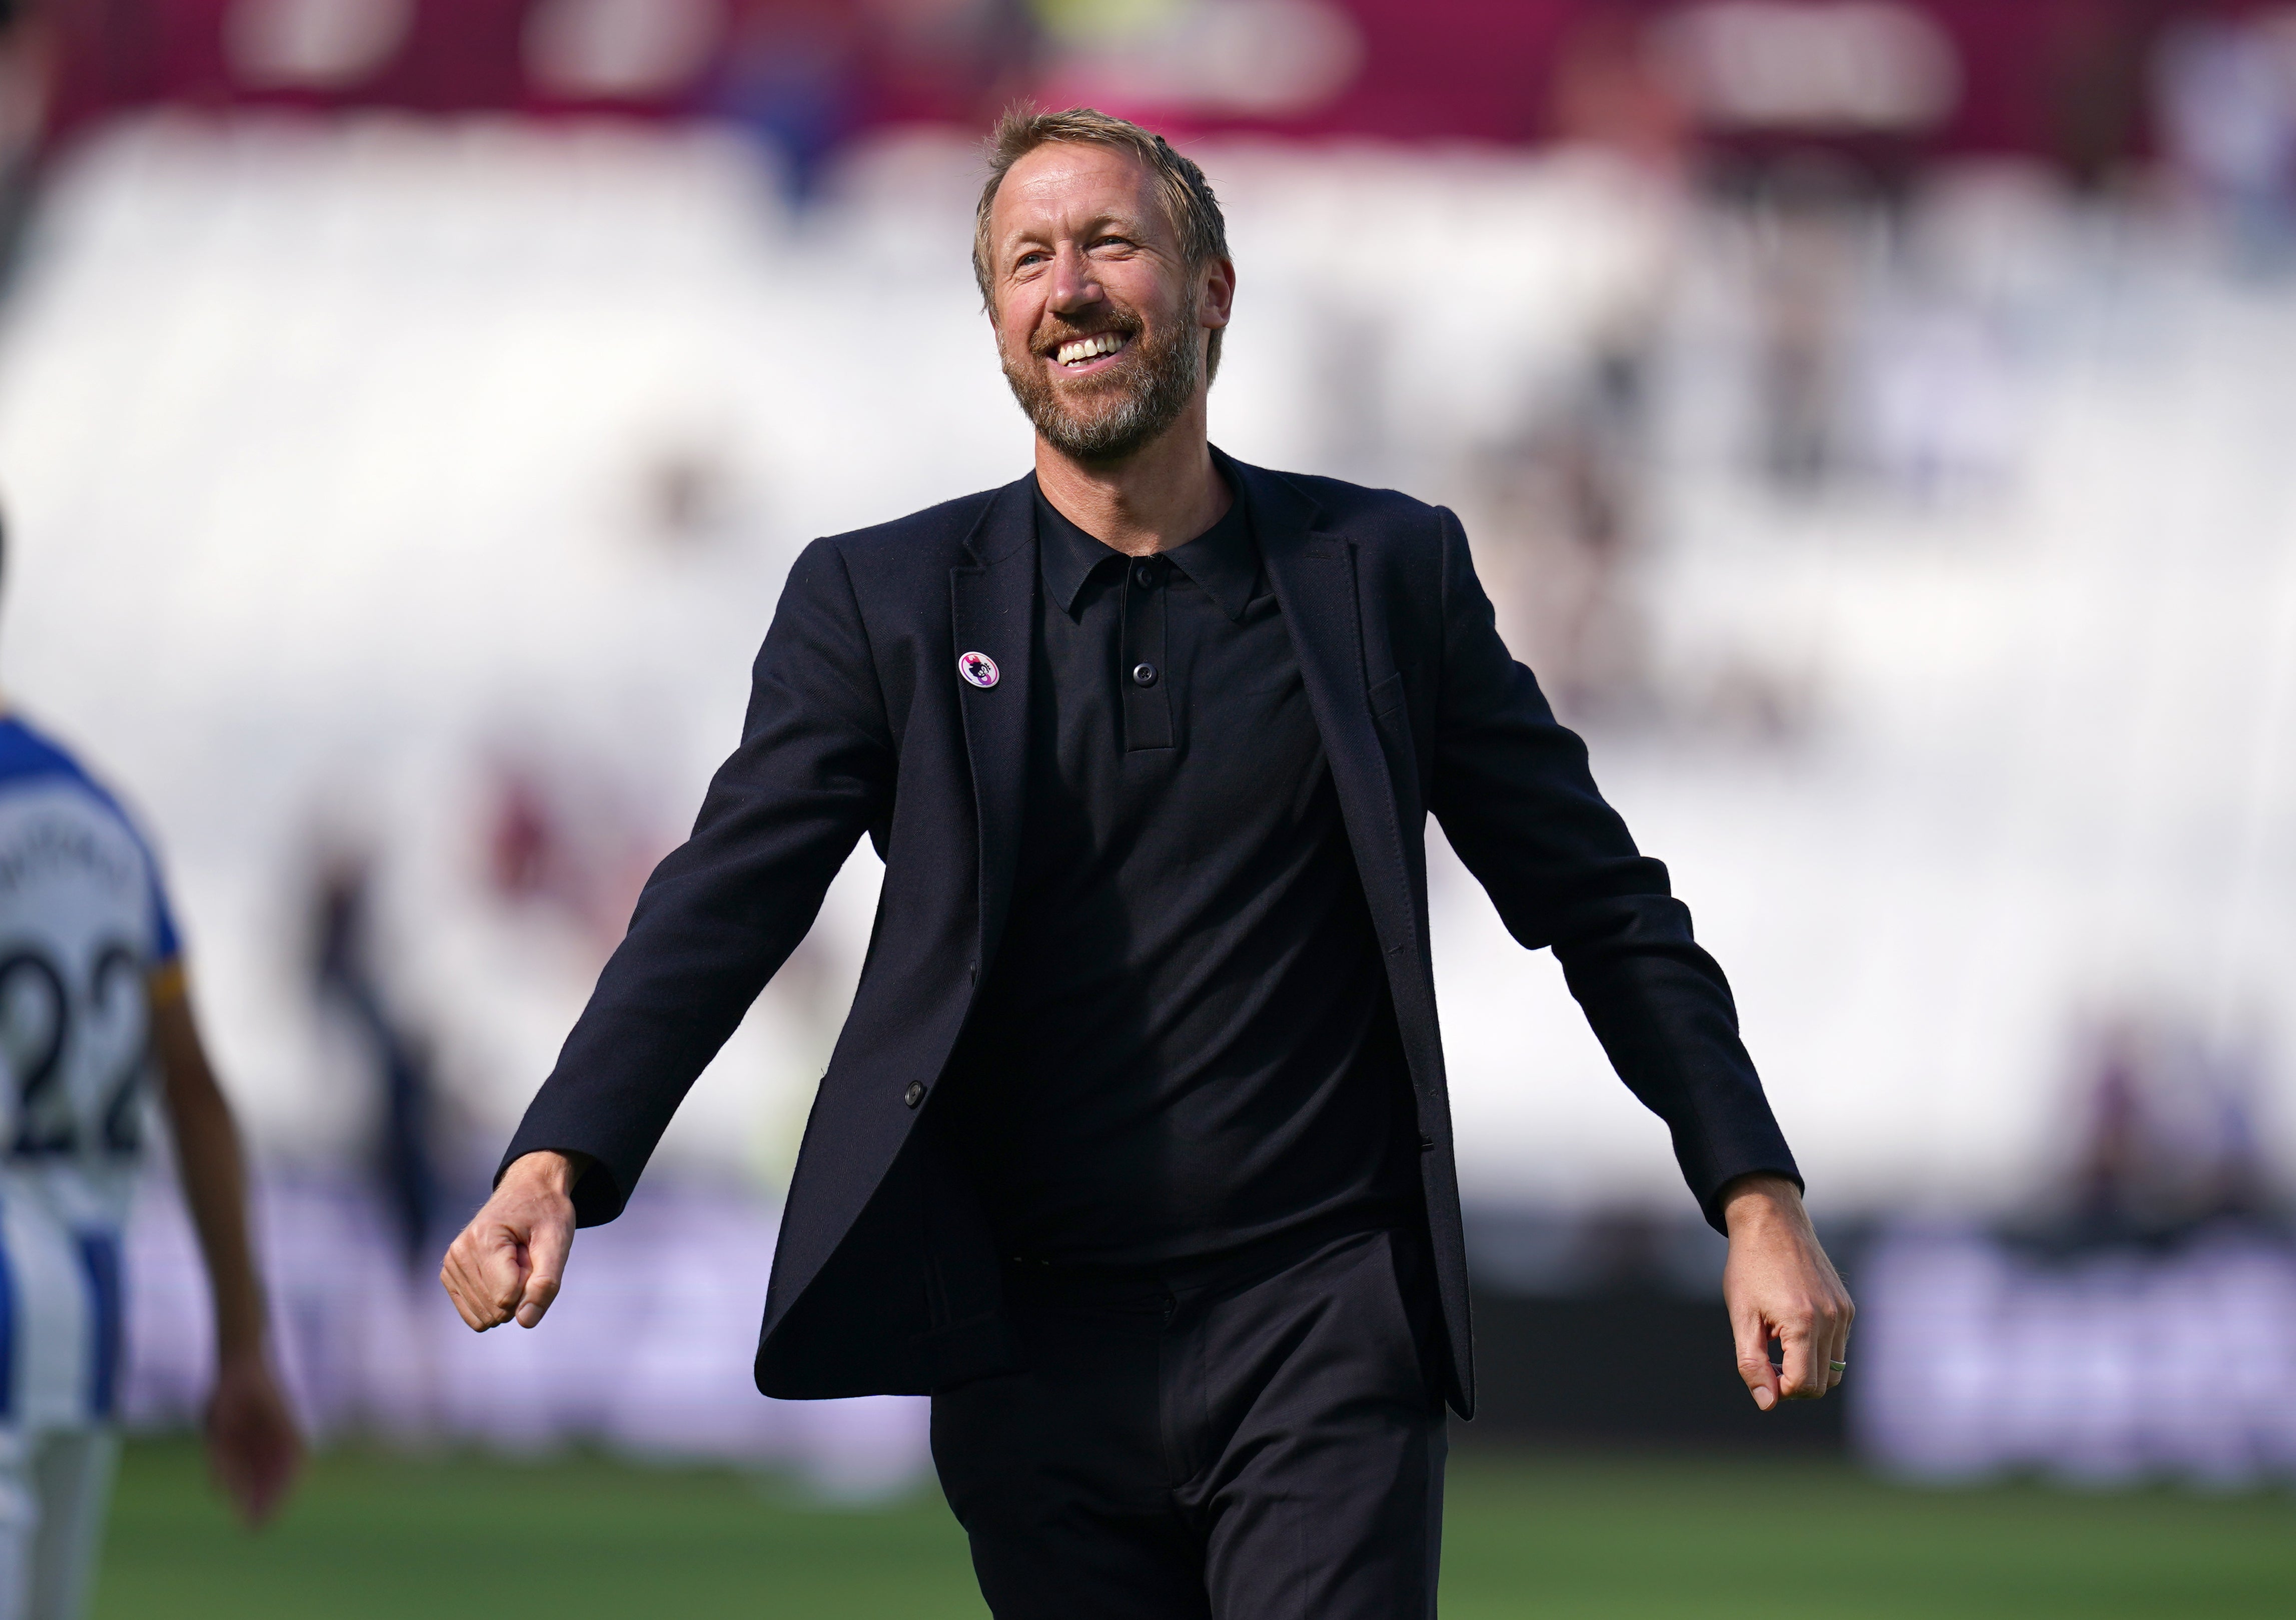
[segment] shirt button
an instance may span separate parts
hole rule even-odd
[[[1154,563],[1148,562],[1142,562],[1136,565],[1134,573],[1135,581],[1141,588],[1152,588],[1158,581],[1158,572]]]
[[[906,1106],[914,1110],[920,1105],[925,1095],[926,1090],[922,1083],[913,1081],[903,1093],[903,1099]]]
[[[1136,684],[1144,687],[1152,687],[1159,678],[1159,671],[1152,662],[1143,662],[1133,668],[1131,677]]]

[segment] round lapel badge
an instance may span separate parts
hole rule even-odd
[[[985,689],[996,687],[1000,678],[998,667],[993,658],[979,651],[967,651],[960,655],[958,662],[959,671],[963,678],[975,687]]]

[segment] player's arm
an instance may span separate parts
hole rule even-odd
[[[170,963],[152,974],[150,995],[151,1025],[183,1188],[202,1251],[214,1303],[218,1369],[206,1418],[207,1440],[215,1473],[250,1523],[261,1523],[277,1508],[300,1464],[301,1440],[271,1371],[264,1347],[265,1305],[249,1236],[243,1155],[234,1122],[207,1058],[179,963]]]
[[[1505,649],[1456,520],[1443,514],[1445,641],[1431,804],[1456,851],[1485,887],[1513,936],[1528,949],[1553,948],[1570,990],[1623,1081],[1668,1124],[1683,1175],[1710,1221],[1731,1238],[1724,1285],[1739,1344],[1739,1369],[1758,1405],[1823,1395],[1833,1381],[1826,1363],[1843,1359],[1852,1307],[1802,1208],[1799,1173],[1739,1036],[1734,1003],[1719,966],[1694,942],[1688,910],[1671,895],[1665,867],[1643,854],[1594,783],[1580,739],[1555,720],[1532,675]],[[1783,1380],[1767,1361],[1767,1340],[1775,1333],[1786,1349]]]
[[[492,1196],[448,1250],[440,1279],[467,1325],[481,1332],[512,1320],[534,1328],[555,1298],[575,1228],[616,1218],[685,1094],[815,920],[829,885],[864,833],[889,826],[898,750],[852,579],[834,542],[816,540],[797,559],[757,660],[742,742],[713,778],[690,838],[656,868],[562,1052],[515,1132]]]

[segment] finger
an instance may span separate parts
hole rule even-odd
[[[462,1320],[474,1330],[482,1330],[482,1324],[471,1305],[460,1283],[452,1251],[441,1263],[439,1278],[439,1283]]]
[[[1822,1394],[1825,1386],[1823,1353],[1816,1348],[1821,1342],[1812,1313],[1805,1309],[1780,1326],[1777,1336],[1784,1351],[1779,1392],[1784,1399],[1813,1399]]]
[[[1826,1388],[1829,1392],[1840,1385],[1848,1362],[1849,1313],[1846,1297],[1838,1295],[1829,1312],[1829,1346],[1821,1363]]]
[[[488,1220],[482,1213],[456,1241],[449,1254],[455,1270],[456,1288],[468,1308],[468,1319],[473,1328],[482,1332],[509,1320],[524,1290],[528,1262],[522,1231],[504,1221]]]
[[[217,1446],[218,1459],[217,1472],[242,1519],[252,1527],[266,1520],[273,1505],[259,1437],[238,1427],[221,1439]]]
[[[472,1315],[457,1287],[451,1262],[442,1262],[438,1279],[443,1291],[447,1293],[452,1304],[465,1325],[476,1328],[478,1325],[472,1319]]]
[[[482,1332],[501,1324],[509,1315],[507,1305],[496,1306],[484,1297],[484,1286],[475,1272],[471,1250],[473,1236],[467,1230],[449,1250],[441,1268],[440,1280],[460,1316],[472,1330]]]
[[[300,1463],[300,1439],[283,1412],[267,1412],[250,1460],[249,1490],[244,1509],[250,1524],[258,1525],[272,1517],[284,1501]]]
[[[1776,1373],[1768,1357],[1768,1326],[1758,1312],[1734,1313],[1733,1325],[1738,1370],[1758,1408],[1767,1412],[1775,1405],[1779,1397]]]
[[[497,1322],[508,1319],[524,1298],[531,1272],[531,1233],[505,1223],[496,1223],[482,1236],[476,1256],[480,1284],[478,1299]]]
[[[531,1329],[541,1321],[559,1291],[572,1238],[570,1228],[554,1220],[538,1224],[530,1237],[527,1254],[529,1271],[516,1311],[516,1319],[521,1327]]]
[[[1840,1381],[1832,1366],[1840,1358],[1840,1337],[1838,1322],[1830,1317],[1822,1317],[1812,1341],[1808,1399],[1821,1399]]]
[[[260,1525],[273,1516],[283,1501],[298,1463],[297,1447],[291,1431],[283,1431],[280,1422],[250,1414],[216,1438],[217,1472],[244,1520],[251,1526]]]
[[[207,1436],[211,1473],[242,1519],[253,1523],[256,1511],[252,1489],[253,1475],[243,1418],[234,1401],[219,1397],[210,1413]]]

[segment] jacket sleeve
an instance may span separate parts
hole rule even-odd
[[[712,778],[690,838],[657,866],[638,899],[627,933],[603,970],[592,997],[515,1134],[501,1165],[534,1150],[581,1151],[595,1160],[574,1190],[578,1223],[590,1226],[616,1217],[685,1094],[815,920],[827,888],[865,828],[882,825],[891,804],[895,750],[857,604],[841,554],[828,541],[815,541],[797,559],[757,660],[741,744]]]
[[[1644,1104],[1666,1121],[1681,1172],[1710,1223],[1722,1227],[1718,1195],[1731,1179],[1756,1171],[1801,1180],[1739,1035],[1734,1001],[1719,965],[1693,941],[1689,910],[1670,894],[1665,866],[1639,853],[1622,820],[1596,790],[1581,739],[1556,721],[1531,672],[1511,657],[1496,630],[1492,607],[1473,571],[1465,538],[1455,514],[1442,510],[1444,654],[1439,690],[1431,805],[1455,850],[1488,892],[1510,932],[1526,949],[1553,948],[1572,993],[1620,1077]]]

